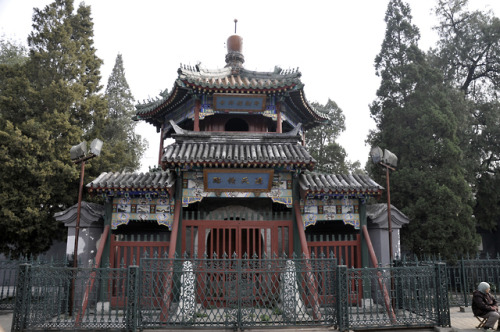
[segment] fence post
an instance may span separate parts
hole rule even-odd
[[[338,265],[336,269],[337,270],[336,277],[336,303],[337,319],[338,327],[339,331],[348,331],[349,327],[348,302],[349,294],[347,266],[343,265]]]
[[[463,301],[465,307],[468,307],[468,292],[467,277],[466,273],[465,264],[463,256],[462,256],[460,260],[460,271],[462,286],[461,288],[464,301],[464,303]]]
[[[31,285],[30,287],[31,279],[31,265],[26,263],[18,265],[18,270],[16,290],[15,295],[15,304],[13,316],[12,326],[11,331],[22,331],[26,328],[27,322],[27,316],[29,313],[29,299],[31,295]]]
[[[127,331],[136,331],[138,321],[137,317],[138,311],[138,302],[139,284],[138,280],[139,276],[139,266],[134,265],[128,267],[127,286],[127,295],[126,318],[125,316],[126,323],[126,327]]]
[[[438,321],[438,325],[442,327],[451,327],[450,312],[449,308],[448,293],[448,282],[446,272],[446,263],[439,262],[435,264],[435,274],[436,296],[436,309]]]

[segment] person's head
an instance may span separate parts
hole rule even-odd
[[[478,290],[483,293],[489,293],[490,289],[490,285],[489,284],[485,282],[481,282],[478,287]]]

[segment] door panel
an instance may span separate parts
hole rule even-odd
[[[187,253],[188,256],[195,254],[200,258],[206,255],[210,258],[221,258],[225,255],[229,258],[235,256],[241,258],[246,254],[249,258],[254,257],[262,258],[263,256],[270,257],[273,255],[283,256],[285,253],[288,257],[292,251],[292,225],[291,221],[258,221],[236,220],[184,220],[182,234],[182,254]]]

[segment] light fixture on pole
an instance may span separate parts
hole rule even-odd
[[[91,159],[100,155],[103,143],[102,141],[96,138],[91,143],[89,152],[87,149],[87,143],[85,140],[77,145],[71,147],[70,152],[70,156],[72,161],[76,164],[81,164],[80,180],[79,189],[77,211],[75,230],[75,236],[73,258],[73,267],[77,269],[78,259],[78,250],[79,230],[80,226],[81,204],[82,200],[83,188],[85,166],[85,162]],[[73,282],[71,298],[71,305],[73,304],[74,294],[74,279]]]
[[[398,159],[396,155],[386,149],[383,151],[379,146],[372,148],[370,152],[370,156],[374,164],[378,164],[386,168],[387,202],[388,226],[389,247],[390,259],[391,265],[393,261],[392,229],[391,207],[390,196],[390,186],[389,169],[394,171],[396,168]]]

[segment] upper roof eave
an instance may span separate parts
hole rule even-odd
[[[145,120],[159,127],[162,125],[161,115],[185,101],[189,95],[190,91],[199,91],[213,93],[224,91],[234,93],[260,93],[269,94],[282,93],[296,111],[302,114],[304,126],[306,130],[328,119],[323,114],[317,111],[307,102],[303,89],[304,85],[300,80],[301,74],[298,70],[283,70],[277,66],[273,72],[264,72],[250,71],[242,68],[237,75],[233,75],[230,68],[226,68],[211,70],[203,68],[200,64],[193,66],[185,66],[181,65],[178,71],[178,76],[170,93],[163,92],[160,98],[136,105],[136,114],[133,120]]]

